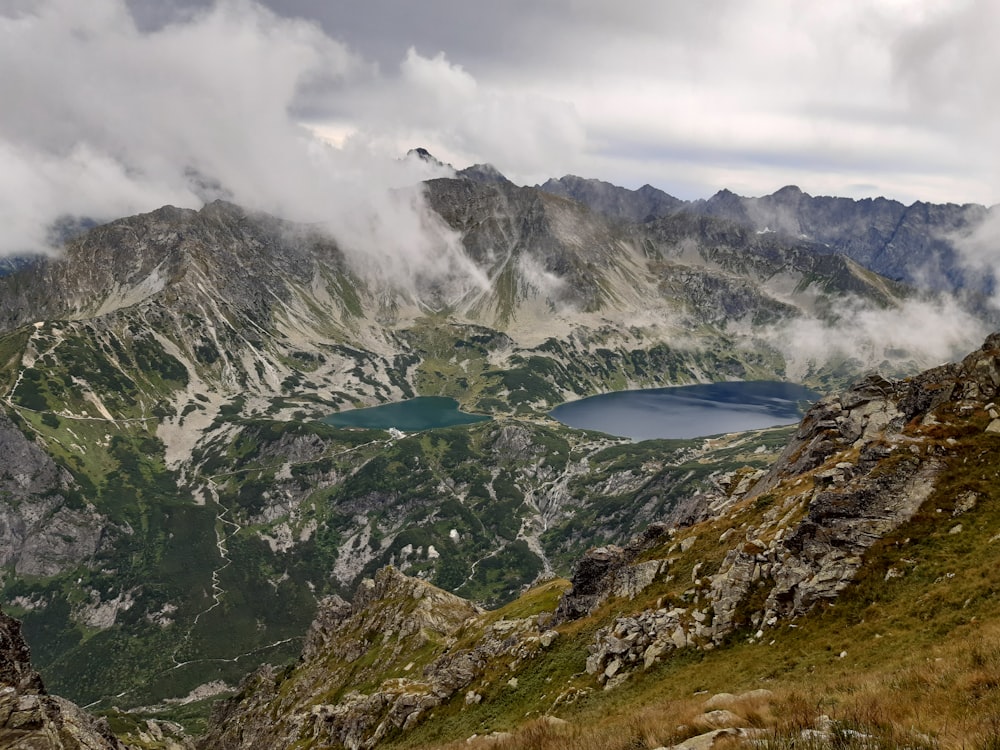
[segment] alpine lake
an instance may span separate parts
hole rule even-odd
[[[795,423],[802,417],[803,408],[819,398],[820,394],[801,385],[774,381],[742,381],[613,392],[562,404],[549,412],[551,417],[570,427],[601,432],[638,441],[652,439],[686,439],[725,433],[739,432]],[[461,412],[457,400],[445,397],[419,397],[404,401],[367,408],[341,411],[322,420],[337,427],[389,429],[411,432],[486,421],[492,417]]]

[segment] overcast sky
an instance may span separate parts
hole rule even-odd
[[[307,217],[367,184],[398,184],[414,178],[414,165],[392,166],[393,159],[418,144],[458,167],[488,161],[522,185],[573,172],[637,189],[646,182],[684,199],[707,197],[722,188],[757,196],[794,183],[809,193],[941,202],[999,202],[998,98],[990,84],[1000,79],[999,2],[910,0],[685,0],[261,0],[87,0],[0,0],[0,219],[7,229],[0,253],[38,240],[37,226],[54,211],[105,218],[170,203],[195,206],[216,182],[243,204]]]

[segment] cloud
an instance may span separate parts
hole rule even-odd
[[[997,135],[1000,124],[1000,103],[995,94],[995,82],[1000,76],[1000,51],[993,32],[1000,23],[1000,6],[988,0],[970,0],[962,3],[936,5],[925,12],[900,35],[892,49],[895,81],[906,94],[913,113],[937,132],[949,135],[953,142],[962,146],[962,169],[967,179],[981,182],[995,201],[1000,185],[1000,140]],[[986,279],[985,288],[993,291],[992,305],[1000,309],[1000,290],[996,290],[996,279],[1000,277],[1000,212],[993,208],[967,229],[950,233],[947,238],[955,247],[968,278],[978,285]]]
[[[44,242],[46,222],[63,213],[109,219],[170,203],[187,206],[201,205],[194,173],[223,184],[242,204],[299,218],[317,213],[337,180],[324,172],[338,167],[336,154],[318,150],[307,132],[290,118],[287,112],[301,82],[315,70],[344,76],[356,62],[345,49],[305,22],[282,20],[248,2],[224,2],[184,23],[169,25],[153,33],[140,33],[122,1],[102,0],[82,4],[67,0],[47,0],[0,16],[0,65],[10,73],[0,80],[0,98],[6,103],[0,112],[0,218],[9,229],[0,239],[0,252],[36,251]]]
[[[339,241],[352,262],[369,277],[393,286],[426,304],[443,304],[487,282],[465,256],[457,236],[426,207],[418,182],[448,172],[419,159],[399,159],[405,148],[358,140],[335,149],[299,123],[293,113],[305,98],[371,78],[375,69],[312,23],[280,18],[255,3],[233,0],[189,12],[151,30],[141,30],[122,1],[96,0],[85,5],[72,0],[48,0],[33,5],[0,5],[0,68],[17,72],[0,78],[0,83],[0,208],[0,255],[46,251],[52,224],[66,216],[108,220],[170,204],[195,208],[220,195],[247,207],[323,227]],[[424,81],[416,69],[413,85],[424,90],[442,83],[439,76]],[[470,85],[456,73],[457,96]]]
[[[532,255],[521,255],[517,260],[517,268],[522,287],[519,291],[526,296],[532,296],[539,297],[554,308],[557,302],[566,303],[568,295],[567,283],[565,279],[545,269],[543,263]]]
[[[348,249],[349,258],[364,279],[392,287],[411,301],[435,310],[458,304],[466,295],[490,288],[487,276],[465,253],[459,237],[440,217],[426,206],[423,191],[411,187],[370,193],[343,206],[337,218],[324,226]]]
[[[788,376],[793,380],[803,378],[809,371],[846,360],[854,360],[864,368],[878,369],[887,363],[911,369],[913,364],[922,369],[960,358],[978,346],[990,331],[984,322],[966,310],[952,296],[943,295],[933,298],[904,300],[898,307],[884,309],[873,307],[860,300],[848,299],[838,302],[836,310],[824,319],[808,316],[771,328],[761,337],[785,356]]]
[[[368,277],[389,284],[430,306],[447,305],[488,284],[484,275],[465,256],[458,236],[427,208],[418,182],[450,172],[422,160],[398,158],[413,146],[448,146],[446,153],[470,158],[492,152],[525,169],[553,153],[573,151],[580,138],[571,110],[562,104],[516,97],[481,87],[469,73],[440,54],[426,58],[410,48],[396,71],[388,75],[311,21],[283,17],[250,0],[158,6],[121,0],[0,2],[0,86],[0,256],[47,251],[51,225],[67,216],[109,220],[170,204],[196,208],[214,197],[224,197],[249,208],[324,227],[340,242],[351,262]],[[302,123],[304,111],[342,112],[345,123],[328,122],[314,130]],[[338,134],[333,145],[315,132]]]
[[[782,0],[714,0],[708,4],[665,0],[627,0],[611,5],[593,0],[511,0],[507,3],[456,3],[451,0],[429,0],[416,4],[377,0],[360,4],[346,0],[262,0],[277,14],[303,14],[316,19],[331,38],[345,40],[372,65],[371,73],[338,88],[314,87],[319,96],[296,101],[296,113],[312,125],[369,143],[423,145],[459,166],[489,160],[517,182],[530,183],[571,172],[636,188],[647,182],[684,198],[705,198],[723,187],[757,196],[794,183],[814,195],[887,196],[903,200],[994,202],[998,191],[979,161],[988,127],[970,137],[966,123],[927,115],[939,89],[949,98],[948,84],[982,94],[976,109],[990,108],[995,50],[988,37],[996,14],[987,1],[945,5],[932,0],[846,0],[824,4]],[[936,33],[949,51],[941,56],[949,72],[937,75],[921,58]],[[148,15],[164,15],[163,4],[187,8],[197,0],[130,0]],[[970,32],[978,40],[973,58],[963,57],[962,39]],[[921,81],[940,82],[920,97]]]
[[[305,108],[311,123],[336,122],[340,127],[338,141],[403,149],[414,144],[422,145],[441,159],[463,166],[480,161],[501,165],[503,170],[528,183],[575,168],[586,139],[585,130],[572,104],[540,93],[529,94],[500,85],[483,86],[463,67],[450,61],[443,51],[427,58],[410,46],[393,75],[377,75],[354,81],[340,88],[336,97],[320,102],[310,102]]]

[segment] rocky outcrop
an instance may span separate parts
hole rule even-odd
[[[827,397],[810,410],[787,449],[750,494],[757,498],[782,497],[781,505],[766,516],[764,524],[748,533],[743,547],[730,551],[712,585],[717,639],[734,625],[735,612],[754,585],[768,588],[764,609],[754,617],[754,625],[803,614],[817,601],[834,599],[855,576],[870,546],[910,519],[932,492],[954,443],[934,437],[932,428],[946,423],[963,430],[970,415],[992,411],[1000,382],[1000,336],[995,335],[961,363],[935,368],[909,380],[891,381],[873,375],[841,395]],[[809,476],[813,486],[806,491],[787,490],[790,483]],[[781,516],[798,518],[794,525],[780,523]]]
[[[74,704],[46,693],[42,680],[30,665],[30,650],[22,636],[20,623],[0,611],[0,747],[16,750],[128,750],[114,737],[106,721],[96,721]]]
[[[641,665],[643,669],[648,669],[670,651],[691,646],[705,645],[709,641],[712,631],[709,615],[702,609],[677,607],[668,609],[664,607],[656,610],[646,610],[634,616],[618,617],[610,627],[600,629],[596,634],[586,662],[586,671],[607,687],[614,687],[624,679],[627,671],[632,671]]]
[[[236,697],[220,705],[213,714],[211,728],[200,746],[214,750],[290,746],[298,739],[309,738],[324,745],[352,748],[372,748],[388,734],[410,728],[430,709],[440,704],[471,679],[464,663],[417,665],[418,653],[432,647],[445,647],[454,640],[454,633],[470,618],[482,612],[474,605],[418,579],[407,577],[390,567],[382,569],[374,579],[365,579],[350,605],[338,596],[325,599],[307,636],[300,663],[289,673],[280,673],[267,666],[247,678]],[[376,687],[361,691],[358,686],[373,683]],[[400,675],[386,680],[387,673]]]
[[[762,638],[765,630],[807,613],[817,602],[833,601],[856,577],[871,546],[908,522],[931,496],[959,441],[950,436],[992,431],[1000,422],[1000,411],[994,402],[1000,392],[1000,333],[959,364],[943,366],[902,382],[871,376],[844,393],[823,399],[809,411],[782,456],[748,493],[741,508],[767,507],[759,522],[725,531],[719,541],[730,546],[714,575],[698,577],[699,563],[693,568],[691,587],[684,594],[691,606],[666,606],[619,617],[597,632],[588,652],[587,671],[608,687],[619,684],[631,670],[649,667],[672,649],[717,646],[738,629],[749,629],[751,639]],[[637,555],[619,547],[591,550],[577,566],[572,588],[563,598],[556,613],[560,621],[585,616],[611,596],[630,597],[657,579],[666,580],[690,536],[668,549],[666,558],[635,562]],[[673,534],[657,530],[651,540],[633,546],[645,550]],[[956,500],[956,509],[975,506],[974,492]]]
[[[636,558],[644,551],[671,537],[675,531],[663,524],[656,523],[651,525],[624,548],[611,545],[588,550],[574,567],[572,586],[561,598],[553,621],[558,624],[588,615],[610,597],[619,596],[631,598],[648,585],[663,569],[663,561],[658,560],[635,563]]]
[[[290,747],[299,742],[356,750],[374,747],[422,722],[433,709],[456,698],[470,705],[483,701],[478,685],[486,676],[514,671],[559,639],[559,632],[547,626],[551,616],[496,620],[470,603],[391,568],[383,568],[374,579],[366,580],[351,603],[334,596],[324,601],[307,636],[299,664],[283,672],[265,666],[246,679],[237,696],[218,705],[200,745],[204,750],[227,750]]]

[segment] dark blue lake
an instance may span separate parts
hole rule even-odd
[[[801,419],[800,402],[814,402],[821,395],[801,385],[770,381],[750,381],[746,382],[730,382],[616,392],[592,397],[560,405],[549,413],[553,418],[571,427],[598,431],[635,440],[672,438],[682,439],[749,430],[794,423]]]
[[[387,404],[368,408],[349,410],[334,414],[321,420],[334,426],[382,429],[394,428],[406,432],[414,432],[435,428],[474,423],[489,420],[488,416],[471,414],[460,411],[458,401],[445,397],[418,397],[406,401]]]

